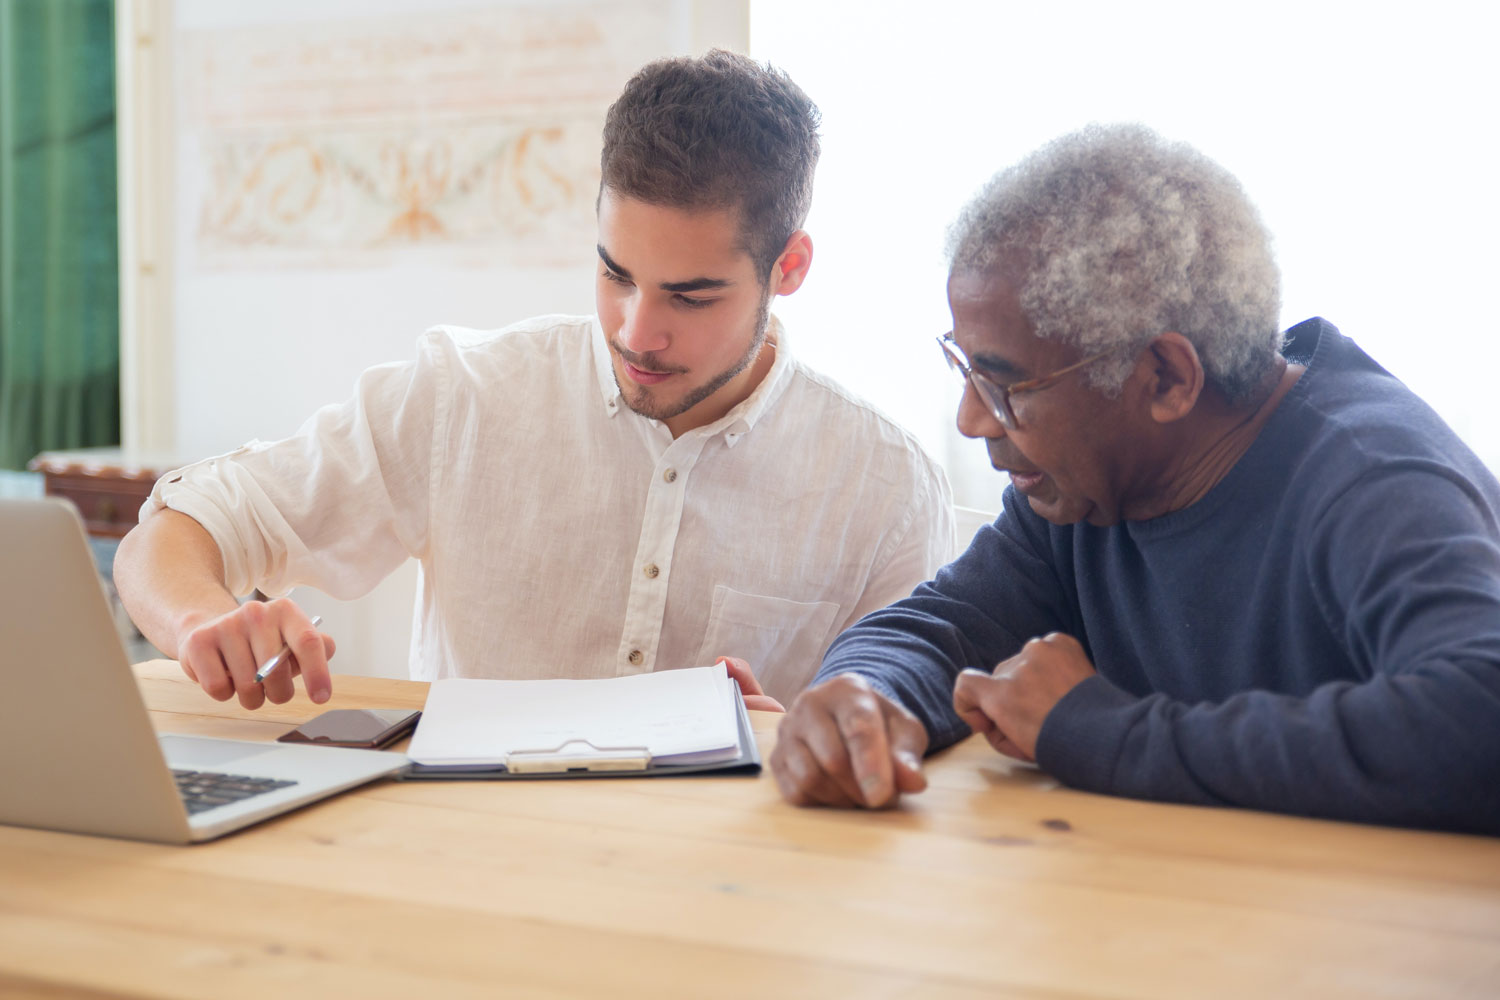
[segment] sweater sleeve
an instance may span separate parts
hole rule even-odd
[[[1050,713],[1039,736],[1038,762],[1065,783],[1082,789],[1159,800],[1256,808],[1336,819],[1500,833],[1500,546],[1494,509],[1479,488],[1442,465],[1412,461],[1381,467],[1353,484],[1308,527],[1302,562],[1328,628],[1347,652],[1361,677],[1325,683],[1301,697],[1258,690],[1246,691],[1216,703],[1186,704],[1157,693],[1137,698],[1098,676],[1076,687]]]
[[[846,671],[860,674],[882,692],[914,713],[927,729],[933,751],[969,735],[970,729],[952,710],[953,687],[958,674],[969,667],[988,670],[1015,653],[1027,639],[1056,630],[1077,632],[1075,602],[1067,598],[1047,554],[1048,536],[1036,517],[1018,509],[1026,503],[1007,488],[1004,509],[995,523],[980,530],[967,550],[907,598],[868,615],[838,637],[826,655],[814,684]]]

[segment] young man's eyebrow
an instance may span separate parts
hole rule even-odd
[[[603,246],[595,244],[599,256],[608,269],[620,276],[629,279],[632,277],[628,271],[613,260]]]
[[[664,291],[676,293],[684,293],[725,288],[731,286],[733,282],[726,279],[701,277],[680,282],[662,282],[659,287]]]
[[[726,279],[705,277],[700,277],[680,282],[665,282],[660,284],[660,290],[673,293],[686,293],[730,287],[734,282]],[[613,260],[601,244],[595,246],[601,260],[611,271],[628,280],[633,280],[630,272]]]

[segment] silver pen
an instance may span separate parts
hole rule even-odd
[[[278,653],[263,663],[259,668],[255,676],[255,681],[259,683],[263,682],[269,674],[286,661],[291,656],[291,649],[284,641]],[[322,623],[321,615],[314,615],[310,620],[311,625],[316,627]]]

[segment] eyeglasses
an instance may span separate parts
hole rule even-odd
[[[1104,358],[1115,351],[1111,349],[1087,357],[1077,362],[1040,377],[1002,385],[984,374],[973,370],[954,340],[951,331],[937,338],[948,366],[975,389],[991,414],[1009,431],[1016,430],[1019,426],[1011,401],[1012,395],[1046,388],[1068,374]]]

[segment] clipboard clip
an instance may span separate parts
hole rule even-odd
[[[572,771],[645,771],[650,767],[652,756],[647,747],[598,747],[586,739],[570,739],[556,747],[528,750],[513,750],[506,755],[505,766],[507,771],[518,774],[558,773]]]

